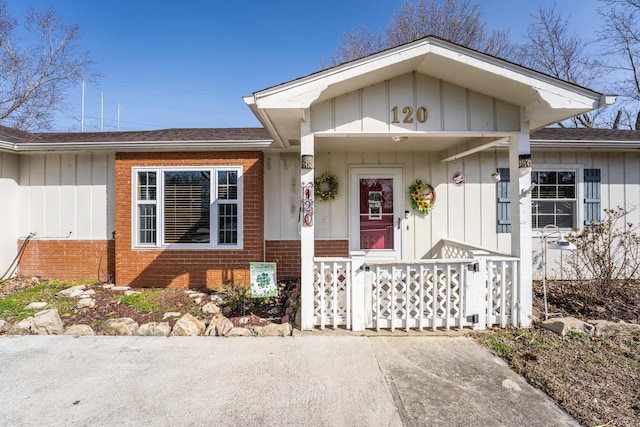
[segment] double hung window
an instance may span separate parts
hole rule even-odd
[[[194,168],[134,168],[134,247],[169,247],[194,248],[242,247],[242,233],[241,168],[227,167],[198,167]]]
[[[574,169],[566,170],[539,170],[533,171],[531,176],[532,182],[536,184],[531,194],[532,198],[532,228],[542,228],[547,225],[552,224],[562,228],[573,228],[577,227],[578,221],[578,196],[577,192],[578,188],[577,175],[578,177],[578,171]]]

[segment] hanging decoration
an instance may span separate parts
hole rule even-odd
[[[337,197],[338,193],[338,184],[337,177],[329,172],[324,172],[320,177],[316,178],[315,183],[315,198],[319,201],[329,201],[333,200]]]
[[[414,183],[409,188],[409,192],[411,199],[412,210],[427,216],[435,206],[436,195],[435,190],[430,184],[425,183],[420,179],[416,179]]]

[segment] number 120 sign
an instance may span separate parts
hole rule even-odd
[[[414,123],[414,120],[416,120],[420,123],[425,123],[428,119],[428,111],[426,107],[422,106],[416,109],[415,113],[413,107],[409,106],[404,106],[400,113],[399,106],[395,106],[391,109],[392,115],[392,123],[400,123],[400,119],[402,119],[402,123]]]

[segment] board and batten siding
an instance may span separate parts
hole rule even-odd
[[[520,111],[518,107],[450,83],[417,73],[410,73],[376,84],[315,104],[311,106],[311,132],[332,133],[438,132],[449,131],[457,132],[478,131],[518,131],[520,124]],[[402,111],[406,106],[412,109],[412,123],[403,122],[407,114]],[[397,107],[397,123],[394,121],[393,107]],[[422,121],[417,119],[420,107],[427,109],[420,112]]]
[[[114,154],[66,153],[64,154],[41,154],[21,156],[19,177],[20,189],[19,205],[20,209],[19,230],[21,237],[35,231],[38,238],[51,239],[67,238],[72,239],[110,239],[115,228],[114,194],[115,184]]]
[[[404,257],[410,259],[435,257],[432,250],[442,238],[450,238],[497,251],[508,253],[510,249],[510,234],[496,234],[496,184],[491,182],[490,175],[495,169],[494,152],[488,152],[472,155],[460,160],[446,163],[440,162],[438,153],[420,152],[390,152],[352,151],[346,152],[315,152],[315,168],[317,177],[325,171],[336,175],[339,183],[338,195],[334,201],[323,202],[316,200],[314,219],[316,240],[349,239],[349,175],[350,165],[382,166],[395,165],[403,168],[403,209],[411,210],[408,188],[418,177],[436,187],[436,206],[430,215],[424,216],[413,212],[403,223]],[[299,238],[299,183],[299,156],[288,154],[270,154],[266,156],[265,190],[270,195],[265,198],[265,240],[295,240]],[[459,186],[451,183],[450,178],[456,172],[464,172],[467,182]],[[507,159],[505,155],[501,161],[506,164]]]
[[[17,243],[19,235],[18,228],[18,221],[20,216],[19,205],[19,160],[18,155],[9,153],[0,153],[0,195],[2,195],[2,200],[3,206],[0,210],[0,244],[0,275],[4,274],[11,264],[17,253]]]

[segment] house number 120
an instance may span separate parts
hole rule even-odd
[[[405,106],[402,110],[402,114],[404,115],[403,123],[414,123],[414,112],[413,107],[409,106]],[[425,123],[428,118],[428,111],[426,107],[421,106],[417,110],[415,115],[415,119],[420,123]],[[399,109],[396,105],[391,109],[393,117],[391,123],[400,123],[398,113],[399,115]]]

